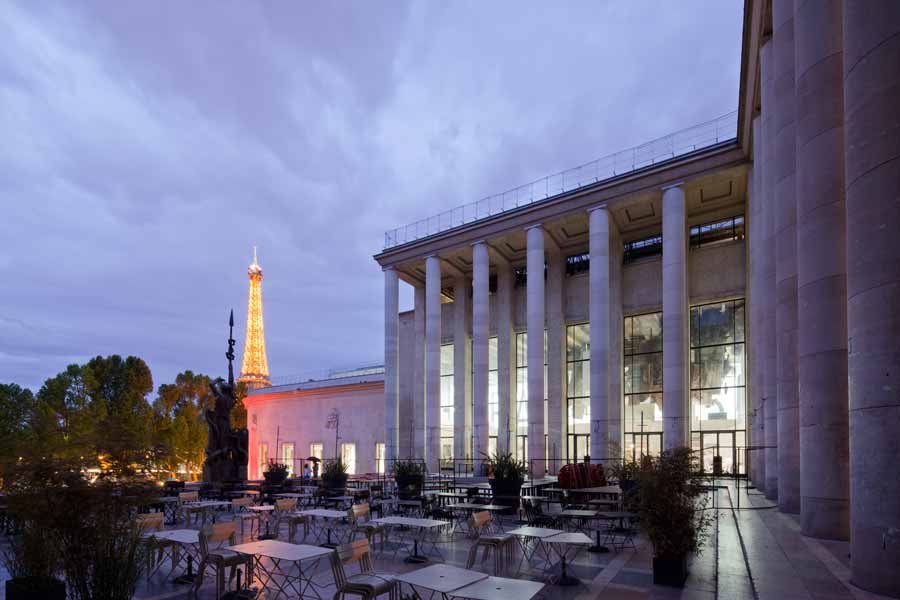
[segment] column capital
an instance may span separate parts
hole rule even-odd
[[[470,243],[470,246],[474,248],[475,247],[481,245],[488,246],[487,241],[483,239],[479,239]]]
[[[677,182],[671,183],[661,187],[660,190],[664,192],[670,189],[679,188],[683,188],[685,184],[685,182],[684,181],[681,181]]]
[[[604,210],[608,212],[608,206],[605,202],[604,204],[599,205],[588,208],[586,212],[589,214],[598,210]]]
[[[542,222],[537,224],[533,224],[525,227],[523,231],[529,231],[533,229],[539,229],[543,231],[543,226]]]

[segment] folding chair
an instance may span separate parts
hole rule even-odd
[[[512,535],[490,533],[492,518],[488,511],[480,511],[473,514],[468,521],[469,531],[476,536],[469,550],[466,568],[472,569],[479,548],[483,548],[482,557],[482,564],[486,561],[492,550],[494,557],[494,575],[499,575],[505,565],[512,564],[516,543]]]
[[[362,600],[369,600],[383,594],[388,594],[390,600],[400,600],[400,587],[393,574],[381,573],[376,573],[373,568],[370,554],[369,543],[367,539],[360,539],[338,547],[331,557],[331,565],[336,587],[334,600],[343,599],[346,594],[360,596]],[[360,572],[349,576],[345,573],[344,566],[359,563]]]
[[[250,536],[248,539],[253,539],[253,527],[255,522],[257,536],[259,535],[260,529],[260,513],[253,511],[249,511],[248,507],[253,505],[253,499],[248,497],[234,499],[231,503],[234,521],[239,521],[241,526],[241,536],[244,540],[245,530],[245,521],[250,521]]]
[[[229,584],[234,577],[238,566],[245,566],[245,582],[251,578],[253,555],[235,552],[222,545],[226,542],[230,545],[234,545],[236,526],[234,522],[223,522],[204,527],[199,534],[199,541],[201,561],[193,585],[192,591],[195,596],[199,588],[202,584],[206,569],[211,566],[216,569],[216,599],[220,598],[225,588],[224,572],[226,568],[230,568]],[[211,544],[218,544],[218,547],[211,547]]]

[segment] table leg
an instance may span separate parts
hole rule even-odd
[[[427,562],[427,557],[418,554],[418,537],[414,537],[414,548],[413,553],[405,558],[403,562],[410,564],[419,564]]]
[[[599,526],[596,530],[596,544],[588,548],[588,551],[592,553],[607,553],[611,550],[604,545],[601,544],[600,535],[600,530]]]

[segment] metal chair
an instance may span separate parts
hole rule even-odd
[[[164,518],[165,516],[163,512],[140,514],[136,516],[136,523],[141,533],[144,534],[141,541],[141,547],[145,554],[145,561],[146,565],[145,572],[148,581],[162,563],[163,556],[166,549],[171,548],[174,544],[170,541],[153,537],[152,532],[164,531]]]
[[[282,522],[287,519],[289,514],[296,510],[297,506],[297,498],[285,498],[275,500],[275,505],[273,517],[274,521],[274,532],[277,538]]]
[[[378,534],[381,539],[381,547],[384,548],[386,537],[386,530],[382,525],[372,522],[370,508],[367,503],[353,505],[348,511],[348,521],[350,524],[350,540],[353,541],[353,536],[357,533],[362,533],[369,542],[373,546],[373,538]]]
[[[255,522],[257,536],[259,535],[260,529],[260,513],[247,510],[248,507],[253,505],[253,498],[245,497],[234,499],[231,503],[234,521],[239,521],[241,526],[241,537],[244,538],[245,534],[245,521],[250,521],[250,535],[248,539],[253,539],[253,527]]]
[[[202,584],[206,569],[211,566],[216,569],[216,598],[219,599],[225,587],[224,574],[226,568],[230,568],[229,584],[235,576],[237,567],[245,565],[246,575],[244,581],[249,581],[251,577],[253,556],[246,554],[242,554],[231,550],[221,545],[225,542],[234,546],[236,526],[234,522],[225,522],[205,526],[199,533],[199,541],[201,561],[193,585],[192,591],[194,595]],[[211,548],[212,543],[218,543],[219,547]]]
[[[476,536],[469,550],[466,568],[471,569],[474,564],[478,549],[482,547],[482,564],[486,561],[492,550],[494,559],[494,575],[498,575],[503,569],[506,564],[512,564],[516,543],[512,535],[490,533],[492,518],[488,511],[481,511],[473,514],[468,520],[469,532]]]
[[[336,587],[336,591],[332,600],[342,599],[348,594],[358,596],[363,600],[371,600],[382,594],[388,594],[390,600],[400,600],[400,587],[393,574],[377,573],[373,570],[368,539],[360,539],[338,547],[331,557],[331,565]],[[359,563],[360,572],[349,576],[345,573],[344,566]]]

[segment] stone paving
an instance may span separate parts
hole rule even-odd
[[[765,497],[752,489],[738,491],[731,482],[719,482],[722,487],[716,493],[715,516],[704,551],[692,561],[689,577],[683,590],[652,585],[652,550],[644,539],[637,538],[636,549],[607,554],[578,553],[569,571],[581,581],[581,585],[573,587],[546,586],[539,597],[582,600],[590,598],[631,599],[694,599],[767,600],[771,599],[878,600],[882,598],[856,588],[849,581],[849,543],[813,540],[800,535],[796,516],[779,513]],[[156,576],[149,582],[142,582],[136,595],[139,600],[156,600],[190,598],[188,586],[162,581],[162,577]],[[464,567],[469,546],[467,537],[456,535],[438,545],[449,564]],[[395,558],[388,552],[376,555],[376,570],[398,573],[422,567],[403,563],[402,552]],[[197,596],[202,599],[215,598],[213,581],[210,575]],[[316,576],[317,581],[328,582],[333,579],[327,562],[323,560]],[[540,581],[543,575],[536,569],[525,569],[519,575],[509,571],[505,574]],[[318,591],[324,599],[330,598],[335,589],[331,586]],[[274,598],[274,593],[260,592],[258,598]],[[0,585],[0,600],[6,597]],[[0,580],[5,579],[5,572],[0,570]],[[287,539],[283,530],[279,538]],[[484,568],[490,569],[490,559]]]

